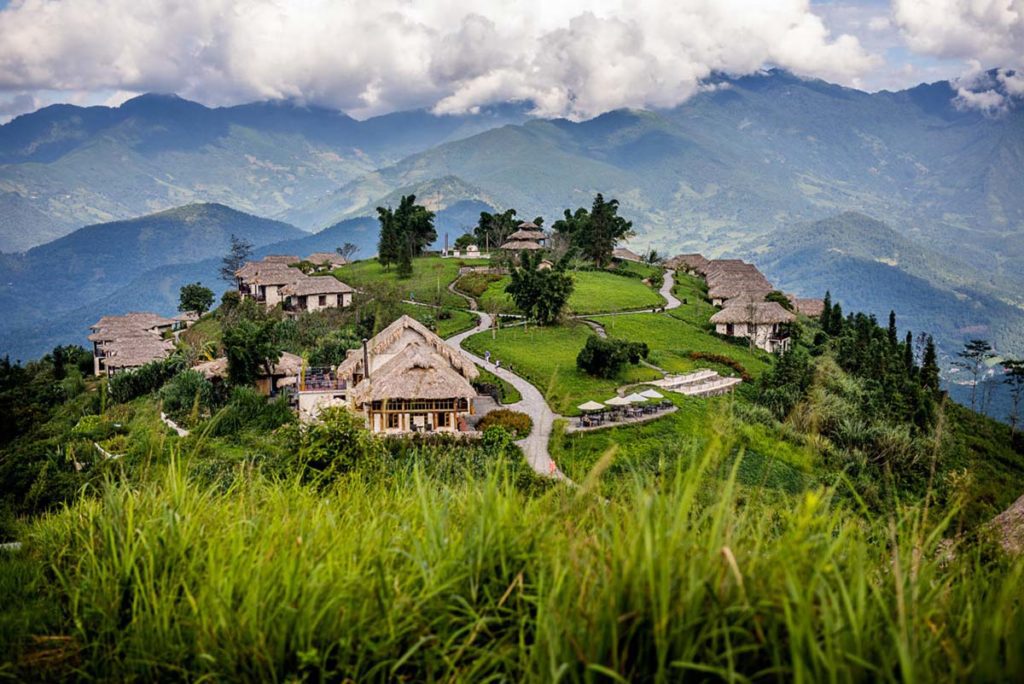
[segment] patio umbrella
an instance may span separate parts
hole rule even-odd
[[[661,399],[665,396],[653,389],[649,389],[639,393],[640,395],[650,399]]]
[[[616,396],[604,402],[606,405],[613,406],[623,406],[627,405],[631,403],[629,399],[622,397]]]
[[[576,407],[582,411],[595,411],[602,410],[606,407],[602,404],[594,401],[588,401]]]
[[[629,395],[624,398],[627,402],[632,403],[638,403],[647,402],[648,398],[640,394],[634,393]]]

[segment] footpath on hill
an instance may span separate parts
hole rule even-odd
[[[449,338],[447,343],[469,357],[473,362],[512,385],[522,395],[522,400],[507,407],[530,415],[533,426],[530,434],[518,443],[534,471],[542,475],[568,481],[567,477],[558,468],[550,456],[548,445],[554,421],[557,416],[551,409],[540,390],[526,380],[504,368],[499,368],[462,347],[463,341],[475,334],[489,330],[492,324],[492,317],[488,314],[478,310],[475,299],[455,289],[454,282],[447,287],[450,291],[466,299],[472,312],[478,316],[478,324],[473,328]],[[680,307],[681,303],[672,293],[674,282],[674,271],[666,271],[663,284],[659,291],[666,301],[664,311]],[[651,312],[650,308],[619,312],[619,315]],[[583,315],[576,318],[584,319]]]

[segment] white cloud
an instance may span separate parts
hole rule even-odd
[[[672,106],[692,95],[711,72],[749,73],[769,63],[803,74],[850,84],[879,63],[852,35],[834,35],[805,0],[479,0],[473,3],[456,0],[358,0],[205,0],[193,4],[152,0],[16,0],[0,13],[0,91],[21,92],[36,90],[172,91],[212,104],[287,97],[337,107],[361,116],[424,105],[446,112],[467,111],[484,104],[512,99],[533,100],[539,114],[589,117],[616,107]]]
[[[893,7],[894,20],[901,30],[910,48],[917,52],[938,56],[976,60],[989,66],[1018,67],[1024,62],[1024,0],[894,0]]]

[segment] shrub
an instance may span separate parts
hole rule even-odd
[[[741,363],[730,357],[721,354],[709,352],[695,351],[689,354],[689,358],[693,360],[699,360],[708,361],[724,365],[731,368],[736,371],[744,382],[749,382],[753,379]]]
[[[141,396],[157,391],[175,374],[178,369],[175,363],[167,361],[154,361],[136,369],[119,372],[111,377],[107,386],[107,390],[112,401],[116,403],[125,403]]]
[[[627,362],[637,364],[642,358],[646,358],[650,352],[646,343],[599,337],[595,335],[589,337],[584,347],[579,353],[576,361],[577,367],[589,374],[597,377],[608,378],[616,376],[621,369]]]
[[[336,406],[322,409],[316,422],[298,427],[293,436],[294,442],[293,448],[308,476],[313,475],[329,478],[353,470],[357,465],[364,464],[372,467],[386,461],[387,453],[383,441],[374,437],[365,427],[362,419],[343,407]]]
[[[457,289],[474,297],[479,297],[487,290],[490,284],[499,280],[501,276],[494,274],[487,273],[471,272],[461,277],[457,282]]]
[[[208,413],[213,406],[214,392],[212,384],[199,372],[191,369],[177,374],[161,388],[160,393],[164,412],[177,422],[184,422],[189,426],[194,425],[198,422],[200,415]]]
[[[500,427],[512,433],[519,439],[526,437],[532,429],[532,421],[527,414],[507,409],[499,409],[486,414],[477,425],[478,430],[485,432],[490,428]]]
[[[236,387],[232,392],[229,403],[215,415],[210,429],[212,435],[221,436],[235,434],[246,429],[255,429],[263,431],[271,431],[296,420],[284,396],[269,400],[253,388],[245,387]]]

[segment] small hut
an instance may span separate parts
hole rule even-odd
[[[318,271],[332,270],[348,264],[350,262],[336,252],[318,252],[309,255],[306,260],[314,265]]]
[[[752,302],[727,307],[713,315],[710,320],[719,334],[750,339],[759,348],[772,353],[788,349],[790,342],[789,334],[781,327],[794,321],[797,317],[776,302]]]

